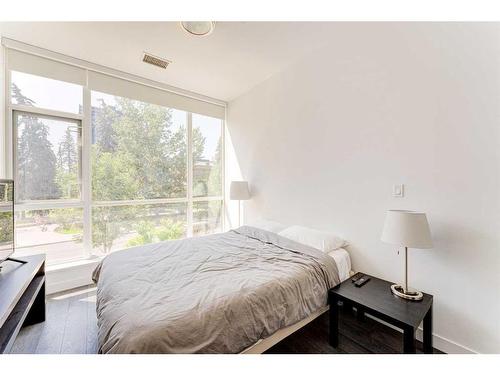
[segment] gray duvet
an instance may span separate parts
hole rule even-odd
[[[280,329],[298,322],[327,304],[327,289],[339,283],[337,267],[333,259],[320,251],[289,240],[276,234],[246,226],[225,233],[141,246],[109,254],[96,268],[93,277],[97,284],[98,349],[102,353],[237,353]]]

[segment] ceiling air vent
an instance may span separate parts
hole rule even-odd
[[[157,56],[155,56],[145,52],[143,56],[143,57],[142,61],[149,64],[159,67],[163,69],[164,69],[168,68],[166,67],[172,62],[168,60]]]

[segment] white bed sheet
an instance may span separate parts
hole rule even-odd
[[[351,262],[349,254],[344,248],[339,248],[328,253],[329,256],[333,257],[337,265],[340,281],[342,282],[350,277],[351,266]]]

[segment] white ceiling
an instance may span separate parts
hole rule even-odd
[[[218,22],[214,32],[206,37],[194,37],[184,32],[176,22],[1,22],[0,33],[3,36],[137,75],[218,99],[228,101],[244,93],[259,83],[282,69],[295,60],[304,57],[308,52],[325,44],[325,38],[335,27],[335,23],[275,22]],[[140,60],[144,51],[169,59],[174,62],[165,70],[144,63]]]

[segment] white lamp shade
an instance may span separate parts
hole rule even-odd
[[[248,183],[247,181],[232,181],[230,187],[230,199],[233,200],[246,200],[250,199],[250,194],[249,190]]]
[[[422,249],[432,248],[432,242],[431,235],[427,219],[425,213],[401,210],[389,210],[387,212],[384,227],[381,238],[384,242],[401,246]]]

